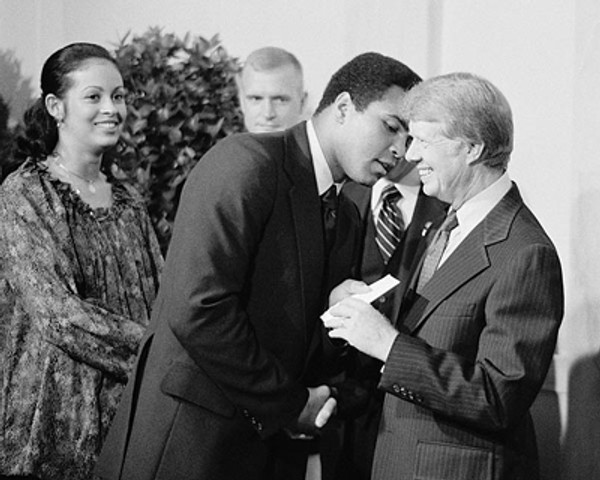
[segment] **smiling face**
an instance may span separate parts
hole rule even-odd
[[[331,166],[337,181],[345,176],[361,184],[370,185],[393,169],[404,154],[406,146],[407,133],[400,118],[400,105],[405,92],[401,87],[393,86],[379,100],[371,102],[363,111],[358,111],[355,107],[347,93],[342,94],[336,102],[338,121],[341,125],[336,154]]]
[[[301,121],[305,97],[302,81],[302,74],[293,65],[283,65],[283,66],[267,70],[259,70],[249,67],[243,70],[240,87],[240,104],[244,117],[245,126],[248,131],[257,133],[284,130]]]
[[[442,124],[438,122],[416,121],[411,121],[408,126],[412,141],[406,153],[406,159],[416,164],[423,186],[423,190],[427,195],[435,197],[458,208],[467,199],[471,197],[473,187],[477,184],[473,181],[477,171],[470,165],[478,158],[478,146],[468,146],[462,139],[449,139],[443,135]]]
[[[121,133],[126,114],[125,93],[121,76],[114,64],[104,59],[92,59],[84,62],[81,67],[69,74],[71,85],[62,99],[49,94],[47,101],[48,112],[56,119],[62,119],[61,125],[58,130],[59,136],[59,143],[66,143],[83,151],[95,153],[100,153],[116,144]]]

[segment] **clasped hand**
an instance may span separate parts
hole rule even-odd
[[[352,280],[346,280],[332,290],[329,300],[331,317],[323,321],[325,327],[330,329],[329,334],[330,338],[337,338],[345,340],[359,351],[385,362],[394,342],[398,332],[386,317],[369,304],[361,300],[352,297],[352,295],[365,293],[369,291],[369,287],[363,282]]]
[[[336,399],[331,396],[331,390],[327,385],[323,385],[313,388],[308,388],[309,394],[308,400],[298,418],[296,424],[293,429],[289,428],[285,430],[289,436],[294,439],[309,439],[319,434],[319,430],[328,422],[331,416],[335,413],[337,405]]]

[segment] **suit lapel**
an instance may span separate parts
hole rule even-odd
[[[358,265],[361,251],[362,235],[362,225],[356,205],[341,192],[336,225],[336,238],[329,257],[327,290],[330,290],[349,277],[353,278],[358,276]],[[328,292],[326,292],[326,299],[328,296]]]
[[[402,326],[405,329],[412,332],[420,326],[442,302],[463,285],[490,265],[487,250],[489,245],[503,241],[507,238],[511,224],[516,214],[523,204],[517,188],[514,184],[512,188],[475,229],[468,235],[435,273],[417,298]],[[414,281],[420,269],[414,269],[411,284],[414,285]]]
[[[344,185],[343,192],[345,196],[355,204],[360,214],[361,223],[360,230],[360,250],[358,260],[359,264],[356,276],[369,283],[380,278],[384,268],[383,258],[375,242],[375,232],[371,207],[371,196],[372,188],[350,181]]]
[[[343,191],[347,198],[351,200],[357,207],[361,215],[361,220],[365,220],[370,210],[371,188],[349,180],[343,187]]]
[[[288,174],[291,184],[289,195],[292,215],[297,243],[297,260],[299,267],[304,311],[294,317],[301,323],[300,327],[307,333],[305,320],[307,313],[306,298],[320,298],[323,286],[321,282],[315,282],[310,279],[323,278],[324,250],[320,200],[318,194],[315,175],[304,122],[285,132],[285,142],[284,169]]]

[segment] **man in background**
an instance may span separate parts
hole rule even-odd
[[[247,58],[237,79],[239,100],[246,130],[253,133],[270,132],[284,130],[294,125],[302,120],[307,93],[304,89],[302,65],[294,55],[283,49],[269,46],[253,51]]]
[[[513,126],[511,109],[504,95],[490,82],[473,74],[457,73],[431,78],[414,87],[406,96],[403,110],[412,140],[405,158],[416,164],[425,193],[449,204],[449,213],[435,232],[419,266],[413,270],[396,317],[390,320],[368,304],[352,297],[337,301],[349,292],[361,290],[355,281],[348,281],[331,294],[333,319],[324,322],[333,338],[342,338],[361,351],[385,363],[378,387],[386,393],[375,450],[372,475],[379,480],[393,480],[414,478],[511,480],[540,478],[535,434],[530,409],[549,370],[564,309],[564,295],[560,263],[555,247],[509,177],[507,169],[513,146]]]

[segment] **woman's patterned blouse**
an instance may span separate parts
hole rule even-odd
[[[29,160],[5,180],[0,189],[0,264],[8,286],[6,294],[9,312],[0,319],[3,343],[0,347],[1,396],[0,475],[34,475],[44,480],[88,480],[134,361],[137,350],[150,318],[150,309],[156,294],[163,261],[153,228],[142,199],[133,188],[119,181],[112,181],[113,205],[105,209],[92,209],[71,186],[52,176],[43,165]]]

